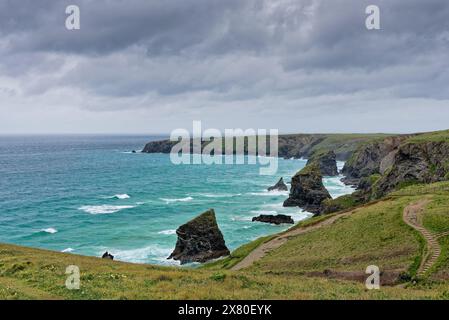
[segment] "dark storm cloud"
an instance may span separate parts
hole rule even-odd
[[[434,101],[448,100],[449,2],[445,0],[170,0],[159,1],[139,0],[0,0],[0,100],[4,106],[9,105],[11,110],[31,108],[39,103],[46,106],[57,105],[61,98],[70,96],[68,105],[78,110],[102,111],[113,110],[151,110],[163,117],[172,113],[183,114],[186,118],[198,116],[198,109],[225,120],[227,115],[220,114],[221,110],[239,105],[249,110],[256,110],[261,117],[275,107],[280,116],[288,117],[294,113],[318,118],[323,110],[339,108],[341,112],[367,115],[365,104],[379,101],[383,109],[393,105],[398,114],[411,104],[409,98],[431,107]],[[81,12],[81,31],[65,30],[65,7],[72,4],[79,5]],[[365,7],[373,3],[381,8],[381,30],[369,31],[365,28]]]

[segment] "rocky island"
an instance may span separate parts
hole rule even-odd
[[[291,217],[291,216],[279,214],[277,215],[266,215],[262,214],[257,217],[253,217],[252,220],[253,222],[257,221],[258,222],[268,223],[277,225],[282,224],[294,224],[294,220]]]
[[[279,181],[273,186],[270,187],[266,190],[271,191],[288,191],[288,187],[287,186],[284,182],[283,178],[281,177]]]
[[[214,210],[210,209],[183,225],[179,227],[176,231],[178,238],[175,249],[168,258],[169,259],[179,260],[182,264],[194,262],[200,262],[202,263],[210,260],[229,255],[230,251],[226,246],[223,236],[217,224]]]
[[[332,198],[324,186],[322,180],[322,175],[318,163],[314,162],[301,170],[292,178],[290,194],[288,199],[284,201],[283,206],[286,207],[299,207],[306,211],[317,214],[319,214],[321,209],[321,205],[324,200]]]

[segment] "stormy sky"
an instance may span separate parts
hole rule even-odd
[[[204,128],[276,128],[283,132],[415,132],[449,128],[449,0],[132,0],[0,0],[0,133],[167,133],[176,128],[191,128],[193,120],[202,120]],[[365,26],[365,8],[372,4],[380,6],[381,30],[367,30]],[[79,5],[81,16],[81,30],[66,30],[67,5]]]

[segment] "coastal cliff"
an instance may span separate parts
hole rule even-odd
[[[424,183],[432,183],[449,179],[449,130],[429,133],[391,137],[363,145],[358,149],[345,165],[342,172],[347,176],[342,180],[346,183],[356,185],[359,191],[358,196],[365,201],[380,198],[395,190],[411,184]]]
[[[404,135],[402,136],[398,136],[388,137],[384,139],[377,139],[374,141],[363,144],[355,151],[345,164],[341,172],[345,175],[343,181],[348,184],[357,185],[363,177],[367,177],[374,174],[382,174],[385,170],[385,168],[389,166],[400,144],[410,136]]]
[[[395,154],[391,164],[386,170],[379,180],[372,186],[372,197],[379,198],[396,189],[396,188],[418,183],[430,183],[437,182],[449,179],[449,140],[445,141],[431,142],[408,142],[400,146]]]
[[[361,144],[366,143],[375,139],[382,138],[390,136],[385,134],[289,134],[287,135],[280,135],[278,141],[278,156],[284,158],[309,158],[315,151],[334,151],[337,160],[344,161],[348,159]],[[173,142],[169,140],[161,140],[157,141],[152,141],[146,144],[142,151],[144,153],[170,153],[171,149],[178,142]],[[202,141],[202,148],[209,143]],[[245,145],[245,154],[247,154],[247,148]]]

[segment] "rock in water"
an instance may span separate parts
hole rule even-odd
[[[294,220],[289,216],[280,214],[278,215],[260,215],[257,217],[253,217],[252,219],[253,223],[255,221],[279,225],[280,224],[294,224]]]
[[[300,171],[292,178],[290,194],[288,199],[284,201],[283,206],[286,207],[293,207],[297,206],[309,212],[316,213],[320,213],[320,210],[322,202],[327,199],[332,199],[329,193],[322,183],[322,177],[319,166],[316,162],[307,166]]]
[[[226,246],[223,236],[217,224],[214,210],[210,209],[194,219],[179,227],[176,231],[178,238],[175,249],[168,258],[169,259],[179,260],[183,264],[193,262],[205,262],[209,260],[229,255],[231,253]]]
[[[103,259],[108,259],[113,260],[114,258],[114,256],[110,254],[110,253],[106,251],[102,256]]]
[[[336,154],[332,151],[325,151],[321,152],[316,152],[312,154],[307,163],[308,166],[314,162],[317,162],[320,168],[321,172],[322,175],[329,176],[334,176],[338,175],[338,170],[336,160]]]
[[[268,188],[268,191],[278,190],[281,191],[288,191],[288,187],[287,186],[284,182],[282,176],[280,179],[275,185]]]

